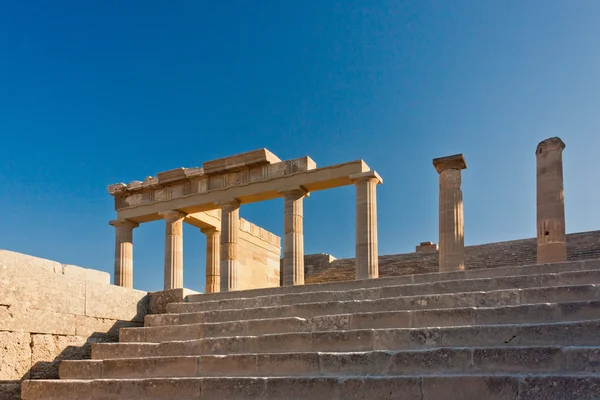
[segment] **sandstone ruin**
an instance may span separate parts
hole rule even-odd
[[[537,238],[465,247],[461,178],[466,163],[462,155],[433,159],[440,181],[439,206],[439,245],[422,241],[414,253],[378,256],[376,190],[382,179],[362,161],[318,168],[309,157],[282,161],[265,149],[204,163],[202,167],[166,171],[139,183],[110,185],[118,218],[111,222],[116,231],[114,285],[110,285],[108,274],[0,250],[0,352],[0,399],[47,399],[357,399],[600,399],[600,378],[596,363],[600,349],[600,231],[565,235],[561,139],[551,137],[537,147]],[[328,253],[304,255],[303,200],[310,192],[345,185],[356,185],[356,258],[337,259]],[[134,227],[156,220],[165,220],[165,291],[149,293],[132,289]],[[185,221],[207,234],[206,293],[200,294],[182,288],[182,225]],[[284,199],[284,242],[282,255],[280,238],[238,217],[241,205],[279,197]]]

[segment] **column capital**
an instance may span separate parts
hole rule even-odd
[[[467,165],[463,154],[458,154],[449,156],[438,158],[433,159],[433,164],[438,173],[440,173],[448,169],[454,169],[459,170],[466,169]]]
[[[181,219],[183,219],[187,214],[178,210],[171,210],[167,211],[159,212],[158,214],[164,219],[171,222]]]
[[[372,170],[373,171],[369,171],[361,173],[353,174],[349,176],[349,179],[353,181],[354,183],[368,181],[376,181],[377,184],[382,184],[383,182],[382,178],[381,177],[376,171]]]
[[[116,228],[128,228],[133,229],[139,226],[139,224],[128,220],[113,220],[108,223]]]
[[[279,189],[276,191],[279,193],[284,197],[291,197],[293,198],[308,197],[311,193],[301,186],[292,186],[294,187],[290,187]]]
[[[236,208],[240,206],[241,204],[239,200],[235,198],[231,198],[227,199],[223,199],[216,202],[217,205],[221,208]]]
[[[205,228],[200,228],[201,232],[205,234],[206,235],[214,234],[215,233],[220,232],[220,229],[216,227],[203,227]]]
[[[536,155],[542,154],[542,153],[547,151],[558,150],[563,151],[566,146],[564,142],[558,137],[553,137],[545,140],[539,143],[536,149]]]

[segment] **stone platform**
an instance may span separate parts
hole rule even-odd
[[[60,380],[27,381],[23,385],[23,400],[56,399],[98,400],[103,399],[400,399],[600,399],[600,340],[600,259],[582,261],[437,273],[333,283],[194,295],[188,296],[186,302],[169,304],[164,314],[145,316],[145,327],[120,329],[119,343],[93,343],[91,360],[60,362]]]

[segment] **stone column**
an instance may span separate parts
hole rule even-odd
[[[239,290],[238,273],[239,263],[238,259],[239,249],[238,239],[240,226],[239,219],[239,211],[240,203],[235,199],[220,203],[222,212],[221,225],[221,242],[220,281],[220,292]]]
[[[356,270],[355,279],[361,279],[378,278],[378,250],[377,217],[376,186],[382,182],[381,177],[374,171],[367,172],[349,176],[354,181],[356,188]]]
[[[439,271],[442,272],[464,270],[464,226],[463,201],[461,188],[461,170],[467,168],[465,160],[462,154],[434,159],[433,164],[439,174]]]
[[[115,254],[114,261],[114,285],[130,288],[133,288],[133,245],[132,238],[133,229],[139,226],[138,224],[127,220],[121,221],[115,220],[108,223],[116,228]]]
[[[166,220],[165,243],[164,274],[164,289],[183,288],[183,220],[186,214],[175,210],[158,213]]]
[[[554,137],[545,140],[538,144],[536,151],[537,177],[537,263],[545,263],[567,261],[566,246],[563,179],[562,155],[565,145],[559,137]]]
[[[220,291],[220,247],[221,235],[220,231],[215,228],[206,228],[201,230],[206,236],[206,280],[205,293],[214,293]]]
[[[303,225],[303,198],[308,194],[304,189],[300,188],[283,192],[284,202],[284,248],[283,271],[283,286],[304,285],[304,248]]]

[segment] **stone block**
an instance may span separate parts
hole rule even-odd
[[[101,360],[121,358],[125,358],[146,357],[160,355],[157,351],[159,347],[158,344],[150,343],[93,343],[92,346],[91,358],[95,360]]]
[[[192,377],[197,376],[199,367],[198,357],[188,356],[175,356],[165,357],[154,357],[131,359],[120,359],[104,360],[102,367],[102,377],[105,379],[126,379],[156,377]]]
[[[390,353],[379,351],[370,351],[366,352],[334,353],[325,352],[317,354],[321,373],[327,376],[340,376],[385,375],[390,364]],[[315,371],[310,375],[316,375]]]
[[[477,310],[477,323],[482,324],[507,324],[552,322],[557,320],[557,310],[555,304],[530,304],[531,305],[497,307],[481,309]]]
[[[44,333],[66,335],[75,335],[75,321],[76,315],[72,314],[58,313],[47,310],[32,309],[22,308],[22,305],[15,304],[8,306],[4,306],[0,305],[0,329],[8,331],[14,331]]]
[[[257,399],[264,400],[264,395],[266,388],[266,380],[259,378],[213,378],[209,379],[202,379],[200,400],[238,400]],[[280,400],[284,398],[292,399],[285,396],[277,398]]]
[[[562,321],[595,320],[600,318],[600,301],[595,301],[573,302],[560,303],[556,304],[557,314],[558,319]]]
[[[373,399],[382,400],[413,399],[421,399],[421,383],[419,378],[350,378],[339,381],[340,400],[369,400]]]
[[[35,275],[40,268],[48,272],[55,273],[61,273],[63,265],[57,262],[24,254],[6,250],[0,250],[0,270],[4,267],[22,271],[24,275]]]
[[[294,353],[272,354],[261,354],[257,355],[257,368],[258,376],[314,376],[319,374],[319,353]]]
[[[311,333],[291,333],[289,334],[277,334],[257,336],[253,342],[254,348],[252,351],[259,353],[268,353],[280,351],[295,352],[301,352],[309,350],[318,351],[320,350],[311,347]]]
[[[477,311],[473,308],[464,308],[460,309],[416,310],[411,312],[411,327],[415,328],[422,327],[437,327],[463,325],[473,325],[477,323]]]
[[[61,273],[66,277],[75,279],[80,280],[88,281],[92,281],[105,284],[110,284],[110,274],[106,272],[102,271],[84,268],[78,266],[66,264],[61,264],[61,272],[56,271],[57,273]]]
[[[591,300],[595,298],[596,285],[580,285],[576,286],[565,286],[524,289],[520,293],[520,304],[527,304],[553,302],[563,302],[578,301]]]
[[[142,291],[116,286],[103,284],[95,282],[85,282],[85,315],[95,317],[118,320],[144,322],[144,316],[148,313],[148,300],[147,293]]]
[[[168,289],[160,291],[148,293],[148,314],[163,314],[167,312],[167,304],[184,302],[187,296],[197,294],[198,292],[183,288],[179,288],[175,289]]]
[[[596,347],[595,348],[577,347],[573,347],[564,349],[566,361],[566,370],[573,372],[592,373],[600,373],[600,349]]]
[[[565,363],[564,356],[560,348],[556,347],[533,347],[529,348],[515,347],[496,347],[494,348],[477,348],[473,349],[473,370],[480,372],[501,373],[548,373],[561,371]]]
[[[111,400],[134,399],[144,399],[144,393],[143,380],[126,380],[97,380],[91,381],[92,397],[93,400]]]
[[[144,392],[146,400],[171,400],[175,398],[178,400],[196,400],[200,399],[201,385],[201,379],[152,379],[144,381]]]
[[[442,334],[440,328],[431,328],[427,329],[395,329],[379,330],[375,331],[374,344],[374,350],[405,350],[429,348],[440,347],[442,344]]]
[[[428,374],[434,373],[438,374],[445,373],[458,373],[469,369],[471,362],[471,350],[467,349],[445,348],[436,348],[438,349],[406,351],[398,352],[392,355],[390,366],[388,372],[389,375],[405,375]]]
[[[231,355],[223,355],[201,356],[199,364],[199,375],[205,377],[235,376],[239,377],[248,376],[257,376],[257,355],[253,354],[236,354]]]
[[[200,331],[199,338],[218,337],[231,336],[235,336],[242,335],[246,333],[246,324],[251,321],[231,321],[233,322],[219,323],[213,323],[203,324]]]
[[[118,341],[119,337],[119,333],[122,328],[137,327],[141,327],[143,323],[137,322],[124,321],[78,315],[74,317],[73,329],[74,327],[76,336],[102,338],[108,341]]]
[[[522,379],[519,385],[519,400],[554,399],[596,400],[600,398],[600,380],[597,376],[591,377],[559,377],[550,376],[548,377],[526,377]]]
[[[58,378],[59,364],[61,360],[75,360],[88,359],[91,352],[91,345],[94,339],[89,339],[85,337],[42,334],[31,334],[31,379],[54,379]]]
[[[31,365],[31,350],[30,345],[31,341],[30,334],[26,332],[8,332],[0,331],[0,347],[1,351],[0,374],[0,381],[16,381],[29,378],[29,372]],[[10,388],[5,389],[9,390]]]
[[[31,380],[23,383],[22,390],[22,400],[37,400],[41,399],[48,400],[92,400],[91,381],[81,380],[82,381],[73,380],[69,381],[49,380]]]
[[[59,369],[59,378],[63,380],[67,379],[100,379],[102,376],[102,361],[98,360],[64,360],[60,362]]]
[[[411,311],[398,311],[396,312],[379,312],[356,314],[351,314],[350,317],[349,329],[374,329],[397,328],[408,328],[411,324]]]
[[[7,400],[21,400],[21,384],[17,382],[13,381],[4,381],[0,380],[0,399]]]
[[[492,377],[484,376],[462,377],[426,377],[422,377],[422,399],[425,400],[474,400],[478,399],[495,400],[513,400],[518,398],[519,392],[519,383],[517,378],[509,377]]]
[[[333,378],[271,378],[266,381],[266,391],[261,399],[270,400],[276,400],[287,399],[291,400],[310,399],[337,399],[337,379]]]
[[[362,351],[373,350],[374,338],[374,332],[371,330],[357,330],[353,331],[312,332],[310,338],[311,346],[300,350],[304,351],[311,349],[314,351]]]

